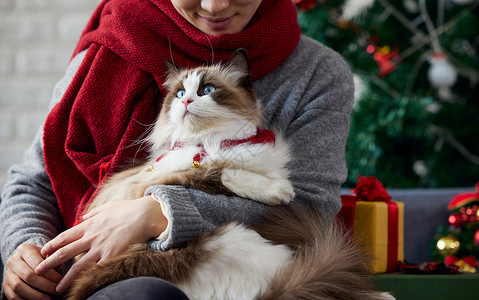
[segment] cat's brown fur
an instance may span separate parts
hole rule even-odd
[[[360,240],[352,241],[348,231],[336,220],[331,221],[323,219],[319,210],[313,207],[302,207],[298,205],[290,207],[273,208],[261,223],[251,227],[263,237],[278,244],[285,244],[296,250],[294,259],[276,275],[268,290],[262,295],[261,299],[369,299],[383,299],[381,293],[376,292],[376,288],[369,278],[370,272],[367,267],[373,257],[367,250],[367,246],[363,244]]]
[[[210,194],[219,194],[232,195],[234,194],[221,183],[221,165],[217,165],[213,166],[205,165],[201,168],[197,169],[189,169],[165,175],[161,177],[139,180],[134,176],[149,166],[141,165],[136,167],[128,169],[117,174],[111,179],[106,182],[102,188],[106,189],[110,188],[114,189],[119,183],[127,184],[133,187],[128,195],[128,199],[137,199],[143,196],[146,189],[153,185],[180,185],[187,187],[198,189]],[[108,195],[104,195],[100,193],[95,200],[89,205],[88,210],[89,211],[105,203],[109,200]]]

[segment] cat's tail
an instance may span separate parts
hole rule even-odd
[[[260,225],[255,227],[256,231],[265,238],[280,244],[285,244],[296,250],[293,259],[277,273],[265,293],[260,297],[262,300],[273,299],[279,300],[294,299],[395,299],[391,295],[378,291],[368,276],[370,272],[366,267],[372,258],[358,242],[352,242],[346,230],[336,221],[325,220],[317,208],[302,207],[295,205],[273,210]]]
[[[145,244],[138,244],[133,246],[124,254],[96,265],[84,271],[80,276],[73,284],[68,293],[67,300],[83,300],[87,298],[97,291],[108,286],[113,283],[132,278],[145,276],[161,278],[168,281],[175,282],[187,279],[189,275],[189,271],[198,263],[202,262],[204,258],[209,256],[208,251],[200,246],[202,237],[198,241],[192,242],[189,246],[181,249],[166,251],[156,251],[150,248]]]

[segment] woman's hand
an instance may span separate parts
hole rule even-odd
[[[79,260],[75,262],[56,288],[57,293],[63,292],[81,272],[93,264],[112,258],[124,252],[132,245],[138,243],[144,243],[162,233],[167,228],[167,220],[161,210],[161,206],[150,195],[136,200],[121,200],[111,201],[94,209],[83,217],[82,223],[65,231],[49,242],[41,250],[41,254],[47,258],[35,268],[35,273],[44,274],[53,268],[80,254],[84,254]]]
[[[36,274],[34,270],[44,259],[40,252],[41,248],[30,244],[23,244],[18,247],[13,255],[7,260],[7,269],[3,283],[3,288],[5,295],[8,299],[49,299],[48,294],[56,294],[55,288],[62,278],[62,276],[54,270],[51,269],[41,275]]]

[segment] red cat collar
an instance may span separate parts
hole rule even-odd
[[[265,143],[273,144],[275,141],[275,135],[273,131],[265,129],[257,128],[256,134],[244,139],[229,139],[221,141],[221,149],[225,149],[243,144],[267,144]],[[201,151],[196,154],[193,158],[192,168],[199,168],[201,162],[207,154],[206,150],[202,144],[196,145],[201,148]],[[176,150],[183,147],[183,144],[180,142],[176,142],[170,151]],[[160,161],[166,154],[166,152],[156,159],[156,162]]]

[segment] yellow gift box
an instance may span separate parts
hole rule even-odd
[[[358,237],[366,246],[374,257],[370,268],[373,273],[383,273],[397,271],[398,262],[404,262],[404,203],[397,201],[362,201],[357,196],[343,195],[342,197],[343,206],[339,216],[348,227],[352,227],[352,232],[354,237]]]

